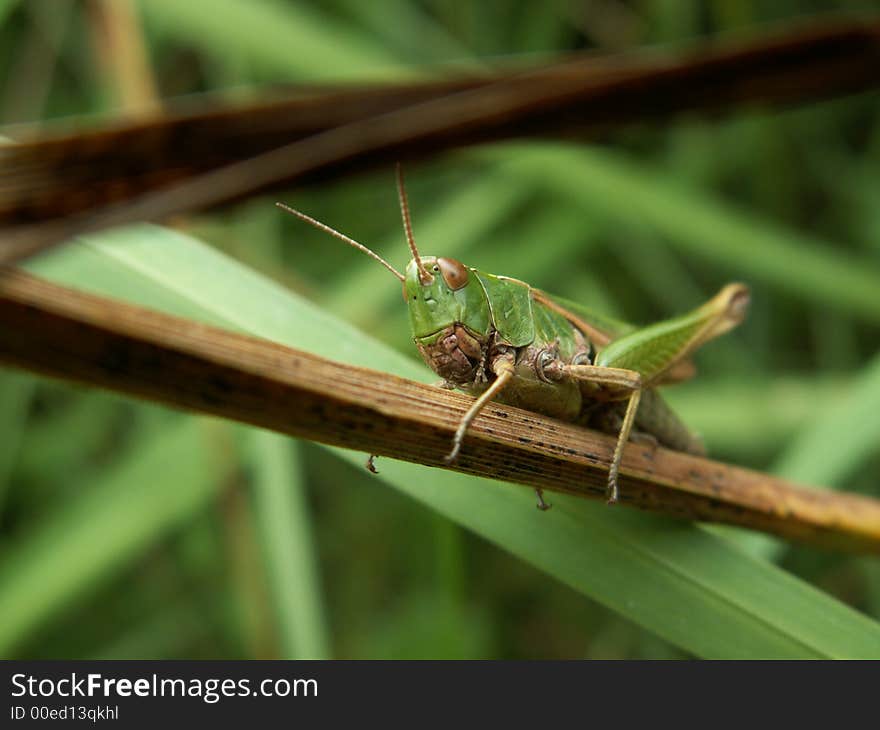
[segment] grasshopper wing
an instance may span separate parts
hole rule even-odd
[[[558,297],[552,296],[538,289],[531,288],[532,298],[541,304],[558,313],[589,337],[596,347],[601,347],[612,341],[637,329],[635,326],[591,311],[587,308],[573,302]]]

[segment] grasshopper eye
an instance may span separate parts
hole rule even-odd
[[[437,263],[444,280],[451,290],[456,290],[462,288],[468,283],[468,272],[466,267],[460,262],[451,258],[438,258]]]

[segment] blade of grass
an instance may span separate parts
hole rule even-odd
[[[247,457],[253,477],[256,520],[264,548],[266,571],[269,581],[280,638],[281,659],[325,659],[330,657],[328,635],[324,617],[317,559],[315,553],[298,444],[278,434],[248,428],[246,441]]]
[[[776,461],[771,471],[780,476],[824,488],[840,488],[859,466],[880,450],[880,356],[864,369],[844,395],[838,385],[832,394],[822,395],[822,388],[815,388],[801,396],[801,408],[806,411],[799,420],[802,426]],[[787,545],[783,542],[766,535],[748,533],[725,526],[715,526],[718,533],[732,535],[740,546],[754,555],[770,560],[777,559],[786,552]],[[753,414],[753,418],[762,419],[760,407]],[[823,413],[821,418],[809,417],[816,413]]]
[[[69,403],[57,413],[52,413],[29,424],[20,450],[17,468],[18,475],[22,480],[35,479],[54,481],[68,477],[73,469],[78,479],[90,480],[94,473],[90,468],[89,461],[105,442],[109,431],[118,427],[118,414],[121,400],[114,394],[95,393]],[[45,388],[44,392],[51,396],[56,394],[56,389]],[[76,434],[76,438],[70,438],[71,434]]]
[[[272,630],[271,601],[258,539],[256,533],[256,522],[252,502],[244,488],[231,490],[220,503],[218,511],[222,528],[224,562],[227,574],[226,587],[229,600],[224,602],[224,626],[233,639],[235,656],[256,660],[276,658],[276,639]],[[226,429],[229,439],[224,447],[231,450],[233,429]]]
[[[218,492],[221,482],[216,455],[210,451],[202,433],[204,419],[185,419],[180,426],[167,432],[106,474],[81,498],[58,509],[30,534],[4,547],[0,573],[0,655],[7,657],[28,637],[99,583],[127,568],[149,547],[204,508]]]
[[[418,5],[401,0],[384,0],[381,12],[376,12],[376,7],[356,0],[345,0],[342,5],[377,41],[388,47],[394,48],[397,55],[411,62],[423,64],[427,60],[442,59],[454,67],[475,70],[483,66],[477,60],[469,58],[469,50],[463,45],[428,13]]]
[[[2,513],[12,471],[18,456],[27,417],[28,408],[37,382],[27,374],[0,368],[0,433],[2,437],[0,441],[0,513]]]
[[[777,453],[785,442],[807,422],[813,423],[816,413],[824,413],[848,391],[845,380],[838,378],[824,378],[782,377],[777,376],[769,380],[754,378],[720,378],[695,380],[665,391],[664,396],[674,408],[706,441],[710,453],[767,456]]]
[[[135,658],[142,660],[157,659],[171,659],[184,653],[183,649],[195,638],[208,638],[203,615],[192,605],[181,602],[166,608],[143,624],[133,627],[123,635],[100,647],[91,658],[99,660],[128,660]]]
[[[528,490],[500,488],[491,482],[389,460],[381,465],[382,480],[688,651],[706,657],[868,657],[880,655],[880,625],[776,567],[743,553],[729,542],[695,525],[558,496],[550,513],[537,515]],[[204,309],[210,316],[250,332],[343,361],[349,361],[424,380],[428,373],[408,358],[379,345],[351,327],[194,240],[160,228],[145,226],[109,233],[53,254],[53,275],[64,282],[64,261],[83,257],[111,260],[117,268],[115,281],[78,279],[75,284],[93,289],[125,289],[127,299],[148,304],[157,291],[167,304],[172,294],[180,299],[180,310]],[[333,450],[349,462],[361,463],[361,454]],[[42,260],[32,264],[38,271],[48,268]]]
[[[854,256],[836,253],[831,245],[739,210],[697,190],[683,187],[663,172],[603,150],[548,143],[542,144],[498,146],[480,154],[488,159],[515,158],[517,173],[558,191],[579,203],[628,220],[634,217],[666,236],[668,245],[748,277],[768,282],[782,290],[856,314],[873,322],[880,322],[879,269],[868,260],[856,261]]]
[[[877,356],[860,374],[848,393],[822,412],[822,417],[805,420],[805,425],[792,441],[774,465],[773,472],[784,477],[820,486],[842,487],[850,475],[871,456],[880,452],[880,356]]]
[[[0,25],[2,25],[8,15],[16,8],[19,3],[19,0],[0,0]]]
[[[373,43],[355,28],[342,26],[333,16],[297,4],[269,2],[265,0],[150,0],[139,2],[141,13],[149,22],[163,33],[200,48],[205,55],[224,62],[227,56],[246,61],[266,74],[300,75],[304,80],[317,81],[344,78],[347,82],[374,79],[392,80],[415,77],[416,73],[398,61],[377,42]]]

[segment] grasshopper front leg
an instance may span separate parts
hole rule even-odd
[[[496,374],[496,379],[486,391],[477,398],[462,418],[456,431],[453,442],[453,449],[444,459],[447,464],[453,464],[458,457],[463,440],[468,428],[480,411],[500,393],[510,382],[514,376],[515,355],[511,352],[506,352],[497,356],[491,364],[491,371]],[[535,489],[537,500],[537,508],[542,511],[547,511],[552,506],[544,500],[542,489]]]
[[[464,437],[469,426],[483,408],[496,397],[508,384],[514,376],[514,353],[506,353],[495,358],[491,365],[492,370],[497,377],[489,388],[477,398],[462,418],[459,424],[453,439],[453,447],[450,453],[444,459],[447,464],[453,464],[458,457]]]

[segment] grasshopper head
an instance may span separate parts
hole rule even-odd
[[[372,250],[342,233],[282,203],[277,206],[368,255],[380,263],[402,282],[404,299],[408,305],[412,334],[419,347],[436,345],[443,335],[462,325],[473,342],[484,342],[490,330],[490,315],[488,299],[482,285],[473,271],[454,259],[441,257],[423,257],[418,252],[413,235],[401,168],[397,166],[398,189],[405,232],[412,258],[403,274]]]
[[[489,313],[488,304],[482,288],[470,270],[460,262],[452,258],[421,256],[418,251],[412,231],[409,209],[401,166],[397,164],[398,193],[405,234],[412,258],[405,271],[403,282],[403,295],[408,307],[412,335],[416,341],[425,344],[456,324],[463,324],[475,333],[484,334],[488,331]]]
[[[411,329],[414,338],[421,339],[440,332],[450,326],[460,322],[479,334],[486,332],[489,315],[485,294],[474,274],[466,267],[455,259],[439,257],[420,257],[411,260],[405,271],[403,291],[405,300],[408,306]]]

